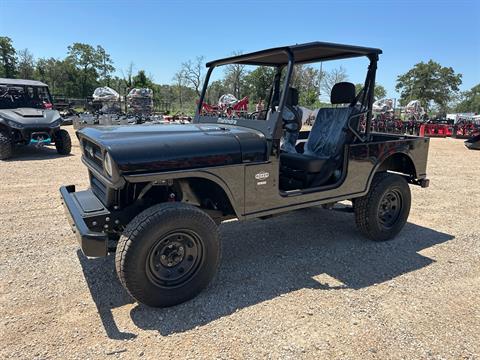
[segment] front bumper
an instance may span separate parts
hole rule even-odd
[[[75,192],[75,185],[61,186],[60,191],[66,214],[73,231],[76,235],[82,251],[86,256],[93,257],[107,256],[108,234],[102,231],[102,227],[107,227],[110,220],[110,213],[98,199],[91,190],[76,192]]]
[[[55,132],[60,128],[53,128],[37,126],[29,126],[18,129],[14,129],[18,132],[21,142],[22,141],[26,143],[36,142],[35,140],[38,140],[39,137],[46,139],[50,139],[50,142],[53,142]]]

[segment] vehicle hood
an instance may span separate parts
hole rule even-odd
[[[61,114],[56,110],[45,109],[27,108],[18,108],[14,109],[0,109],[0,122],[1,119],[13,121],[25,125],[47,125],[59,119]]]
[[[91,141],[110,153],[120,173],[130,173],[168,171],[227,165],[253,161],[261,161],[266,159],[267,147],[265,137],[261,132],[251,129],[233,126],[221,126],[205,124],[191,124],[167,125],[158,124],[154,125],[140,125],[101,127],[87,127],[77,132],[83,147],[86,141]]]

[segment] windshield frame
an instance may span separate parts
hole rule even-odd
[[[263,133],[268,140],[273,139],[278,127],[277,124],[281,123],[279,120],[285,106],[288,87],[293,72],[294,62],[293,53],[288,49],[284,49],[289,59],[286,68],[287,69],[280,98],[278,109],[269,115],[266,120],[239,118],[232,118],[209,115],[202,115],[201,110],[202,106],[207,90],[211,74],[217,66],[213,65],[208,68],[201,95],[197,106],[193,123],[204,123],[222,125],[233,125],[245,127],[257,130]],[[278,73],[284,66],[274,66]],[[280,128],[280,135],[278,139],[281,137],[281,125]]]

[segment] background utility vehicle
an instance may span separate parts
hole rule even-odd
[[[71,152],[71,140],[67,131],[59,128],[62,123],[62,119],[58,111],[54,110],[50,94],[47,85],[41,82],[32,80],[8,79],[0,78],[0,160],[7,159],[13,155],[15,145],[27,145],[32,144],[38,146],[54,143],[58,153],[65,156]]]
[[[361,233],[376,242],[391,239],[401,230],[408,218],[411,198],[408,183],[427,188],[426,170],[429,139],[402,135],[370,133],[374,87],[379,49],[316,42],[306,44],[275,48],[210,62],[193,124],[122,127],[86,128],[78,132],[83,154],[83,160],[89,171],[91,186],[89,190],[76,192],[73,185],[60,188],[65,207],[84,253],[88,256],[106,256],[110,245],[116,245],[116,269],[121,283],[135,299],[151,306],[171,306],[192,298],[210,282],[219,265],[220,251],[217,224],[228,218],[248,219],[263,218],[297,209],[346,200],[352,200],[356,223]],[[331,106],[320,109],[310,132],[299,132],[297,111],[298,91],[290,86],[294,65],[353,57],[366,57],[369,64],[363,90],[356,94],[354,84],[343,82],[335,85],[331,94]],[[265,109],[260,113],[240,114],[235,117],[212,115],[202,111],[202,103],[207,100],[209,80],[214,69],[229,64],[245,64],[272,67],[274,76]],[[364,131],[359,131],[359,122],[364,119],[367,123]]]

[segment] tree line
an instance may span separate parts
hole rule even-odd
[[[126,69],[116,69],[109,53],[101,45],[93,46],[88,44],[76,43],[68,46],[65,58],[61,59],[55,58],[35,58],[28,49],[16,50],[13,45],[11,39],[7,37],[0,37],[0,77],[12,78],[31,79],[42,81],[49,85],[50,91],[54,97],[63,96],[70,98],[86,99],[91,96],[96,88],[102,86],[108,86],[114,89],[121,95],[126,95],[129,90],[135,87],[150,87],[154,92],[154,100],[157,110],[182,110],[182,106],[178,102],[178,93],[182,92],[185,104],[189,100],[194,103],[195,93],[191,88],[184,86],[180,89],[176,86],[169,84],[155,84],[150,76],[143,70],[134,71],[134,64],[130,63]]]
[[[130,63],[127,69],[116,69],[112,58],[102,46],[77,43],[68,46],[65,58],[37,58],[27,49],[16,50],[11,39],[7,37],[0,37],[0,77],[31,79],[39,80],[48,84],[52,94],[75,98],[85,98],[92,95],[95,88],[101,86],[109,86],[124,96],[132,87],[150,87],[154,92],[154,102],[157,110],[168,110],[192,113],[202,88],[205,75],[205,58],[200,56],[182,63],[169,84],[156,84],[151,76],[144,70],[134,71],[134,64]],[[416,63],[411,70],[397,77],[396,89],[400,94],[400,104],[405,105],[412,100],[419,100],[426,109],[445,113],[450,111],[465,112],[480,112],[480,84],[465,92],[460,92],[459,87],[462,82],[462,74],[456,73],[452,67],[445,67],[434,61]],[[266,67],[257,67],[253,69],[243,64],[232,64],[224,67],[222,78],[210,82],[206,100],[214,104],[222,94],[230,93],[239,99],[244,96],[249,96],[251,107],[260,100],[268,97],[274,75],[274,69]],[[299,90],[301,106],[316,108],[327,105],[320,99],[327,99],[334,84],[341,81],[348,81],[348,74],[342,66],[328,71],[322,70],[309,65],[296,65],[294,71],[291,85]],[[375,90],[375,98],[379,99],[388,96],[383,85],[377,84]],[[356,84],[357,91],[362,88],[363,84]]]

